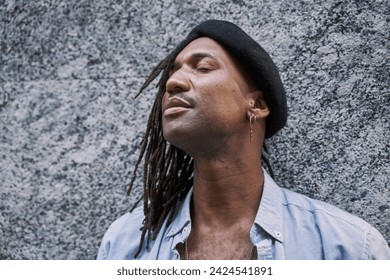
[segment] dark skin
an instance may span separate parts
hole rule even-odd
[[[187,242],[190,259],[247,259],[253,245],[250,241],[249,234],[255,218],[262,194],[263,174],[260,163],[261,159],[260,147],[264,144],[265,120],[270,112],[260,92],[254,85],[238,62],[220,45],[210,38],[202,37],[193,41],[183,49],[176,58],[174,67],[166,84],[166,92],[163,98],[163,129],[165,139],[194,158],[194,167],[193,201],[191,206],[192,230]],[[183,248],[179,248],[183,258]],[[250,134],[251,126],[253,132],[251,139]]]

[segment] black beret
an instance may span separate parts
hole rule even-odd
[[[234,56],[247,71],[251,78],[259,89],[263,92],[265,99],[270,110],[268,118],[267,116],[265,138],[271,137],[285,125],[287,120],[287,105],[285,92],[277,67],[269,55],[259,44],[240,28],[231,22],[216,20],[208,20],[196,26],[188,35],[174,50],[169,56],[173,59],[192,41],[201,37],[208,37],[216,41],[225,48],[228,52]]]

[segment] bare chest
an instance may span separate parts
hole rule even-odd
[[[255,257],[255,248],[251,242],[247,234],[234,234],[229,233],[225,234],[210,234],[198,236],[199,235],[191,235],[187,242],[183,245],[179,251],[183,259],[204,260],[247,260]]]

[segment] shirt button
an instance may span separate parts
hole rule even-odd
[[[184,227],[183,232],[184,233],[188,232],[187,231],[187,227]]]
[[[282,235],[279,231],[275,231],[275,235],[280,238]]]

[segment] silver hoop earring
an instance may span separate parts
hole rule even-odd
[[[253,127],[256,122],[256,116],[253,114],[251,114],[250,117],[250,142],[252,141],[253,131]]]

